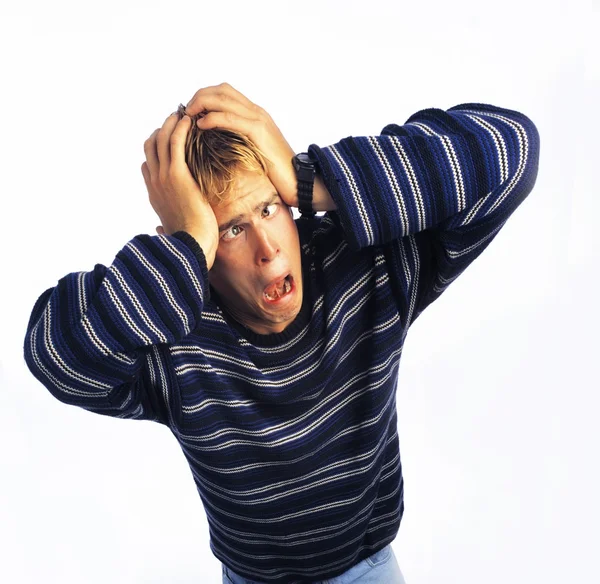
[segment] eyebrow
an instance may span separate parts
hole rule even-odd
[[[230,219],[230,220],[225,223],[219,226],[219,233],[227,230],[234,225],[243,222],[246,218],[246,214],[240,214]],[[264,200],[255,206],[253,210],[255,213],[267,206],[271,204],[280,197],[278,193],[273,193],[269,198]]]

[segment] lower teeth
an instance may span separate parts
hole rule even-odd
[[[291,289],[291,285],[289,281],[285,278],[283,285],[281,294],[278,290],[275,290],[276,297],[275,295],[274,297],[267,293],[265,293],[266,298],[269,300],[275,300],[283,296],[288,293]]]

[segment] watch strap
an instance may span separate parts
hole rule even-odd
[[[311,218],[315,216],[315,212],[312,205],[313,195],[314,179],[316,172],[316,166],[314,161],[308,157],[308,153],[303,153],[294,157],[294,164],[296,171],[298,185],[297,189],[298,197],[298,207],[299,211],[303,217]]]
[[[313,197],[313,182],[311,181],[298,180],[298,193],[299,211],[303,216],[314,217],[315,214],[312,203]]]

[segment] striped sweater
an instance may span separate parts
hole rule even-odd
[[[529,118],[515,111],[471,102],[445,110],[433,108],[416,112],[403,126],[387,125],[379,136],[348,137],[331,146],[308,148],[338,209],[320,216],[298,218],[305,298],[298,317],[280,334],[258,335],[237,322],[222,308],[216,291],[210,287],[203,250],[188,233],[135,237],[118,252],[111,266],[97,264],[92,271],[67,274],[39,297],[30,316],[24,344],[25,361],[33,374],[58,400],[104,415],[157,422],[168,427],[185,453],[208,519],[212,552],[220,561],[246,578],[270,583],[309,582],[335,577],[394,540],[404,512],[403,481],[397,429],[396,396],[399,363],[407,330],[416,319],[487,246],[532,189],[538,172],[539,133]]]

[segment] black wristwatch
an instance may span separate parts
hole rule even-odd
[[[301,214],[309,218],[316,216],[312,204],[314,180],[317,168],[315,160],[312,160],[307,152],[303,152],[295,155],[292,160],[295,169],[298,182],[298,207]]]

